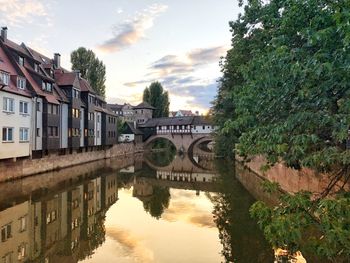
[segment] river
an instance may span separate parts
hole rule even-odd
[[[170,263],[189,262],[193,263],[230,262],[274,262],[273,250],[265,240],[255,221],[249,216],[249,208],[258,198],[270,203],[275,201],[273,197],[264,195],[259,186],[261,179],[254,174],[232,163],[216,161],[209,155],[198,156],[178,155],[168,152],[159,152],[96,162],[0,184],[0,225],[1,229],[0,258],[5,262],[41,262],[45,263],[84,262],[123,262],[127,263],[140,262],[163,262]]]

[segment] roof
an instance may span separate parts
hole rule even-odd
[[[73,86],[76,88],[80,89],[80,86],[79,79],[76,73],[74,72],[63,72],[55,71],[55,80],[58,86]]]
[[[155,108],[148,103],[147,102],[143,102],[139,104],[138,105],[133,107],[135,109],[150,109],[154,110],[157,108]]]
[[[79,82],[81,91],[84,92],[89,92],[96,95],[96,93],[92,88],[86,79],[82,78],[79,78]]]
[[[179,125],[211,125],[211,123],[206,119],[201,116],[185,116],[181,117],[167,117],[150,119],[144,124],[142,124],[138,125],[142,128],[150,128],[158,126]]]
[[[10,59],[5,52],[5,51],[0,45],[0,71],[4,71],[10,75],[10,78],[9,85],[2,88],[1,90],[4,91],[27,97],[32,97],[32,95],[30,91],[26,89],[24,90],[17,88],[16,78],[11,77],[19,75],[18,72],[13,65],[10,60]]]
[[[132,134],[139,135],[143,135],[143,132],[138,129],[134,127],[134,123],[132,122],[126,122],[127,127],[128,125],[128,130],[132,132]]]
[[[115,104],[107,104],[107,107],[113,111],[119,111],[123,109],[121,108],[125,105]]]

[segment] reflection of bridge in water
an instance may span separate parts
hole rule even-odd
[[[184,155],[176,155],[170,164],[163,166],[158,166],[152,162],[148,157],[144,158],[145,164],[156,172],[155,177],[143,177],[141,174],[135,178],[134,185],[134,190],[136,195],[141,195],[145,193],[150,194],[151,191],[149,186],[154,186],[166,188],[170,188],[199,191],[212,192],[217,192],[216,187],[214,183],[218,177],[212,165],[213,156],[208,154],[204,156],[191,156],[186,154]]]

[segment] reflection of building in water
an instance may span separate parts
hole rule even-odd
[[[105,179],[106,179],[105,188],[105,207],[108,207],[114,203],[118,200],[118,196],[117,181],[117,176],[113,175],[107,175]]]
[[[1,262],[7,263],[22,262],[29,259],[32,249],[33,249],[30,243],[31,229],[29,222],[31,210],[29,200],[22,203],[9,208],[1,212],[0,217],[1,236],[0,245],[0,258]]]
[[[193,182],[215,182],[217,177],[217,175],[208,173],[189,173],[185,172],[167,171],[157,171],[156,173],[156,177],[157,179],[166,180],[176,181]]]
[[[153,186],[148,182],[147,178],[138,178],[134,177],[133,188],[133,197],[136,197],[143,201],[144,201],[153,195]]]
[[[62,262],[77,262],[89,255],[104,241],[104,216],[108,208],[118,199],[117,180],[117,175],[109,175],[90,180],[77,186],[73,186],[68,190],[64,192],[58,192],[42,191],[43,193],[28,197],[26,201],[17,204],[0,211],[0,226],[1,230],[0,239],[0,262],[5,263],[28,262],[43,262],[47,263]]]

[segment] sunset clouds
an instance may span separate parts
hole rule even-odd
[[[108,53],[116,52],[128,47],[136,43],[145,37],[146,31],[152,27],[154,23],[155,18],[160,14],[166,11],[168,7],[166,5],[158,4],[154,4],[149,7],[138,13],[132,18],[128,19],[121,23],[114,26],[113,29],[113,37],[105,41],[105,42],[98,46],[98,49]]]
[[[43,19],[48,23],[49,19],[48,9],[44,2],[39,0],[0,0],[0,21],[2,25],[12,26],[19,27],[33,23],[37,18]]]

